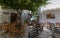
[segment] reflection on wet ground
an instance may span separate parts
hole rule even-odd
[[[0,38],[10,38],[9,34],[7,33],[3,33],[5,32],[0,31]]]
[[[51,30],[44,28],[44,29],[41,33],[40,35],[42,38],[46,38],[50,35],[50,37],[48,38],[56,38],[60,38],[60,31],[56,28],[55,27],[55,32],[53,33],[52,32]],[[54,34],[54,36],[52,37],[52,35],[51,34]]]
[[[55,33],[60,34],[60,30],[56,28],[55,29]]]

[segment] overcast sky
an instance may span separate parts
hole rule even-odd
[[[60,0],[50,0],[50,3],[52,3],[47,5],[42,9],[51,9],[56,8],[60,8]]]

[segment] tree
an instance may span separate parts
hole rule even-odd
[[[22,10],[26,9],[27,10],[33,11],[33,12],[38,9],[39,6],[42,6],[48,3],[46,2],[49,0],[0,0],[0,5],[5,8],[10,8],[18,11],[21,10],[20,15],[20,22],[21,20],[21,18]],[[19,23],[21,24],[21,22]]]
[[[18,11],[20,15],[19,20],[20,20],[19,25],[21,25],[21,18],[22,10],[29,10],[33,12],[38,9],[39,6],[42,6],[48,3],[46,2],[49,0],[0,0],[0,4],[2,8],[13,9]],[[21,9],[21,13],[20,11]]]

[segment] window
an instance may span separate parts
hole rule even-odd
[[[52,14],[50,13],[46,15],[47,19],[55,19],[55,14]]]

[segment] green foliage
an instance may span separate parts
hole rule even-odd
[[[38,19],[39,17],[38,13],[37,12],[33,12],[32,15]]]
[[[33,11],[37,10],[39,6],[45,5],[48,0],[0,0],[0,5],[7,8],[12,8],[13,9],[20,10],[18,9],[24,10],[24,9]]]
[[[33,15],[35,16],[39,14],[36,12],[32,12],[32,16]]]

